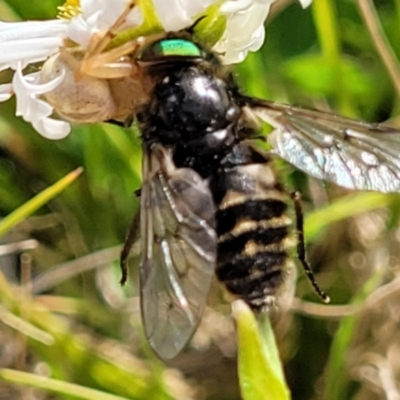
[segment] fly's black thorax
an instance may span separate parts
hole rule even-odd
[[[215,169],[219,162],[230,150],[237,140],[237,124],[240,114],[240,108],[236,103],[227,84],[213,72],[213,68],[205,64],[190,62],[183,62],[161,68],[153,72],[156,76],[157,83],[152,94],[152,101],[138,117],[140,122],[145,142],[149,145],[156,142],[172,149],[174,161],[177,167],[189,167],[197,171],[204,178],[208,177],[209,173]]]

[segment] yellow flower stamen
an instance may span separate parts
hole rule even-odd
[[[57,7],[58,11],[58,13],[57,17],[61,19],[70,19],[82,13],[79,0],[66,0],[64,4],[61,6]]]

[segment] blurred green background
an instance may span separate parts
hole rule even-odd
[[[228,302],[217,282],[211,293],[203,323],[187,351],[166,365],[155,357],[145,342],[140,321],[137,284],[138,260],[133,256],[128,285],[121,289],[118,262],[119,248],[138,205],[133,193],[140,188],[140,139],[135,129],[124,130],[107,124],[74,126],[73,132],[63,141],[49,141],[39,136],[31,126],[15,116],[15,102],[0,103],[0,216],[4,218],[39,192],[82,165],[84,173],[62,193],[1,238],[0,259],[0,399],[197,399],[232,400],[240,398],[236,368],[236,339]],[[317,273],[318,282],[333,300],[330,306],[322,305],[299,269],[294,307],[281,306],[281,312],[272,315],[277,340],[293,400],[320,399],[330,400],[399,398],[400,360],[400,331],[399,230],[400,196],[352,192],[310,178],[282,162],[277,166],[287,188],[301,190],[307,219],[305,232],[311,265]],[[286,103],[333,111],[351,117],[378,122],[390,120],[392,126],[398,126],[399,102],[391,79],[354,0],[314,0],[313,6],[303,11],[297,2],[277,1],[267,22],[267,37],[263,48],[233,70],[246,94]],[[59,1],[29,2],[22,0],[0,0],[0,19],[9,21],[54,18]],[[377,15],[395,55],[400,53],[400,0],[380,0],[376,1]],[[57,392],[29,387],[29,376],[12,374],[16,371],[31,372],[78,385],[56,389],[52,380],[41,386]],[[0,74],[0,82],[7,82],[12,75],[6,71]]]

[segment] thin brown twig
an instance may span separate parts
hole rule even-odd
[[[0,256],[1,256],[18,252],[20,252],[34,249],[38,247],[38,243],[36,240],[32,239],[27,239],[29,240],[24,240],[0,245]]]
[[[365,306],[370,309],[373,308],[378,307],[383,303],[387,302],[391,296],[393,296],[400,291],[400,276],[390,282],[378,288],[370,294],[367,298],[365,302]]]
[[[398,60],[389,43],[381,25],[372,0],[357,0],[360,11],[371,36],[373,42],[392,80],[398,95],[400,98],[400,70]]]
[[[121,246],[117,246],[111,248],[105,249],[62,264],[55,267],[49,271],[40,275],[31,282],[31,290],[32,294],[37,294],[50,289],[59,284],[79,274],[108,264],[112,262],[118,258],[121,250]]]
[[[351,315],[355,314],[360,308],[359,306],[351,305],[329,305],[309,302],[295,298],[293,304],[293,309],[298,313],[315,317],[328,318],[337,319]]]
[[[390,297],[400,292],[400,276],[392,281],[376,289],[366,298],[364,302],[360,304],[338,305],[328,305],[318,304],[301,300],[296,298],[293,304],[293,309],[297,312],[305,315],[309,315],[314,317],[331,318],[340,318],[352,315],[358,312],[364,312],[373,308],[379,307],[382,303],[387,302]]]

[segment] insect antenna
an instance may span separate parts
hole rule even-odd
[[[305,244],[304,240],[303,217],[303,213],[301,203],[301,196],[300,192],[296,192],[292,193],[291,197],[294,203],[295,212],[296,218],[297,242],[297,248],[298,258],[300,261],[307,276],[313,287],[324,303],[330,303],[330,297],[321,289],[316,281],[315,277],[311,268],[306,258]]]
[[[122,276],[120,282],[121,285],[124,286],[127,280],[128,276],[128,270],[127,261],[131,250],[134,244],[138,238],[139,233],[140,219],[140,211],[138,211],[132,220],[121,252],[120,259],[120,265]]]

